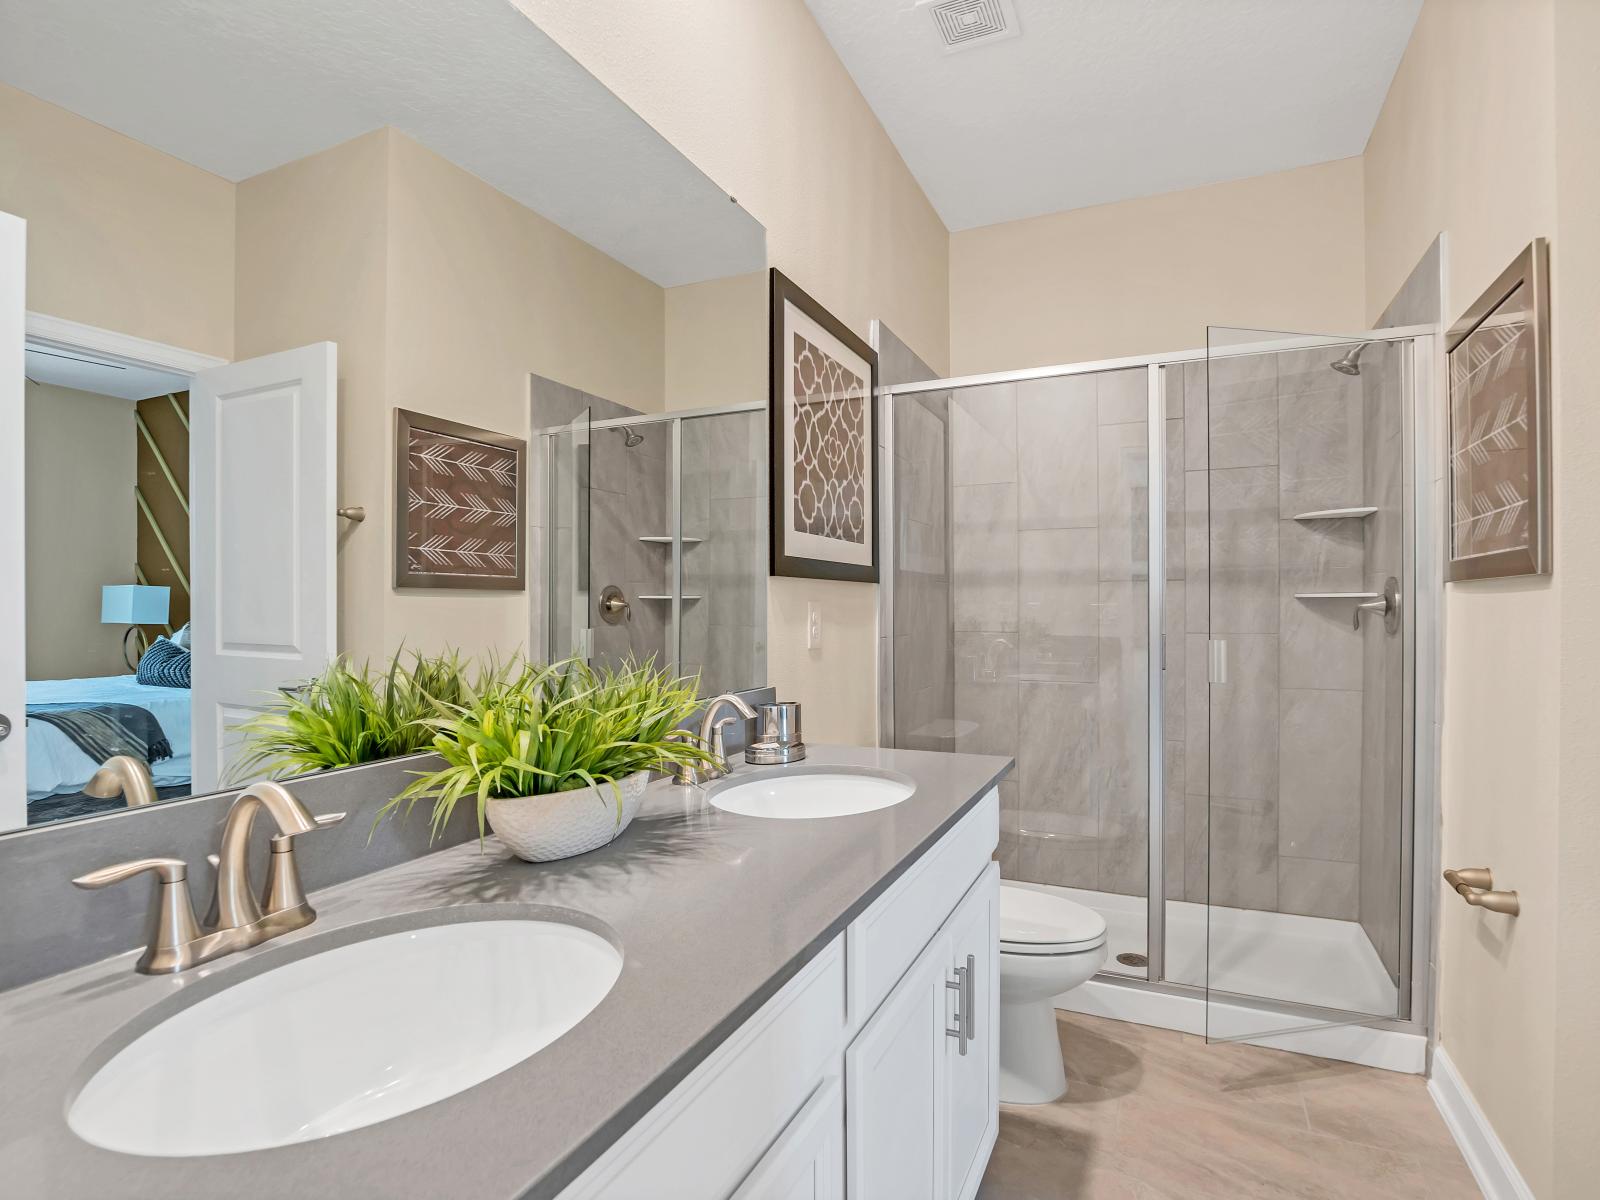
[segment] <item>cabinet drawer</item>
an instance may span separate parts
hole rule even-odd
[[[849,970],[850,1026],[855,1030],[865,1023],[928,943],[990,861],[998,841],[999,809],[997,789],[992,789],[938,843],[880,896],[846,931]]]
[[[837,938],[563,1193],[560,1200],[708,1200],[732,1195],[818,1088],[818,1080],[840,1070],[846,1014],[843,940]]]
[[[842,1088],[838,1076],[829,1076],[821,1085],[735,1194],[732,1200],[842,1200],[844,1193],[844,1105]]]

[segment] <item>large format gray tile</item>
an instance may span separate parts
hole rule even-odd
[[[1186,471],[1206,471],[1209,466],[1209,413],[1206,365],[1204,361],[1185,363],[1182,370],[1183,417],[1186,431],[1184,467]]]
[[[1105,580],[1143,579],[1148,576],[1149,500],[1149,462],[1146,426],[1136,423],[1101,426],[1098,431],[1098,474],[1100,546],[1100,577]]]
[[[1020,486],[1019,517],[1023,529],[1045,528],[1092,527],[1098,523],[1097,448],[1094,376],[1070,376],[1022,382],[1017,385],[1016,415],[1017,466]]]
[[[1277,633],[1279,616],[1277,473],[1273,466],[1210,471],[1209,475],[1210,617],[1213,634]]]
[[[1100,586],[1098,576],[1098,532],[1092,528],[1024,530],[1019,534],[1020,589],[1021,674],[1092,684],[1098,676],[1100,625]]]
[[[1280,521],[1280,622],[1282,685],[1287,688],[1320,687],[1349,689],[1361,687],[1361,635],[1352,627],[1350,603],[1341,601],[1303,601],[1295,599],[1295,593],[1362,590],[1362,523],[1352,520],[1304,522]]]
[[[1365,504],[1362,465],[1362,397],[1359,379],[1340,376],[1330,371],[1330,378],[1344,381],[1341,385],[1297,394],[1279,394],[1280,484],[1280,513],[1285,519],[1304,512]]]
[[[958,731],[955,748],[958,753],[1017,755],[1019,742],[1018,686],[1015,679],[992,683],[968,683],[957,681],[954,686],[955,710]]]
[[[1095,767],[1099,696],[1095,684],[1022,681],[1019,693],[1019,736],[1017,780],[1022,791],[1022,806],[1031,818],[1029,824],[1040,833],[1085,835],[1095,833],[1098,810]]]
[[[1277,907],[1278,912],[1348,921],[1357,920],[1359,908],[1359,866],[1354,862],[1340,862],[1280,856]]]
[[[1277,354],[1260,354],[1210,359],[1207,364],[1209,419],[1208,465],[1212,470],[1277,464],[1278,456]]]
[[[1210,789],[1213,794],[1242,799],[1260,800],[1276,796],[1278,787],[1279,723],[1278,640],[1273,636],[1237,635],[1227,637],[1227,683],[1210,687]]]
[[[1185,687],[1184,685],[1186,745],[1185,766],[1185,789],[1187,794],[1203,796],[1209,792],[1210,736],[1209,638],[1203,633],[1188,633],[1183,640]]]
[[[1016,680],[1018,673],[1017,634],[1013,631],[959,631],[954,634],[954,680],[963,683],[996,683]]]
[[[1166,441],[1164,456],[1165,532],[1164,554],[1166,559],[1165,571],[1167,579],[1184,579],[1186,574],[1186,473],[1184,469],[1184,449],[1185,427],[1181,419],[1170,419],[1164,422]]]
[[[1140,583],[1104,583],[1101,590],[1102,628],[1098,689],[1097,766],[1103,837],[1112,821],[1120,818],[1124,825],[1148,810],[1148,753],[1149,709],[1148,670],[1149,636],[1147,585]],[[1103,857],[1100,870],[1104,876],[1108,865]]]
[[[1145,367],[1099,373],[1090,377],[1095,381],[1098,406],[1098,423],[1103,424],[1115,424],[1147,421],[1149,413],[1148,371]]]
[[[1223,906],[1271,911],[1276,910],[1278,881],[1277,808],[1275,798],[1241,798],[1212,795],[1209,804],[1209,903]]]
[[[952,540],[954,615],[956,629],[1014,631],[1018,626],[1018,577],[1017,488],[1015,483],[977,486],[958,486],[953,489],[952,516]]]
[[[1017,482],[1017,413],[1015,384],[1000,384],[986,387],[963,389],[954,393],[951,406],[952,483],[958,486]]]
[[[1360,853],[1361,780],[1361,692],[1293,689],[1281,692],[1279,795],[1279,851],[1285,856],[1356,862]]]
[[[1183,519],[1186,592],[1186,630],[1191,633],[1206,633],[1210,628],[1209,472],[1204,471],[1186,471],[1184,478],[1185,507]]]

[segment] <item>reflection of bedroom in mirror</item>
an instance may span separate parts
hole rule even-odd
[[[26,351],[25,425],[26,673],[28,824],[38,824],[189,793],[191,780],[189,608],[189,432],[187,377],[148,374],[130,387],[127,370],[86,357],[30,346]]]

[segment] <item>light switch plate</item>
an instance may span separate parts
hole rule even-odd
[[[822,634],[822,620],[820,604],[808,601],[806,623],[806,645],[808,650],[815,650],[821,648]]]

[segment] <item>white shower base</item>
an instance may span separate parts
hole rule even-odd
[[[1270,1002],[1311,1005],[1379,1018],[1396,1015],[1398,993],[1369,940],[1356,922],[1218,907],[1183,901],[1166,902],[1166,982],[1204,987]],[[1145,898],[1024,882],[1021,886],[1061,896],[1097,910],[1108,923],[1108,962],[1100,978],[1057,999],[1057,1007],[1219,1037],[1235,1038],[1398,1070],[1421,1071],[1423,1037],[1356,1025],[1319,1028],[1304,1016],[1156,992],[1109,982],[1116,977],[1145,979],[1144,969],[1120,966],[1114,959],[1121,952],[1146,953],[1146,903]]]

